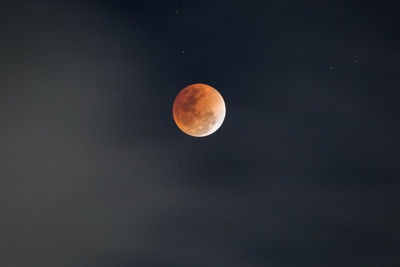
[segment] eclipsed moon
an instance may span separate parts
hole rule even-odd
[[[202,137],[207,136],[215,132],[222,124],[224,120],[226,112],[225,102],[219,92],[211,86],[204,84],[193,84],[186,87],[182,90],[179,93],[176,97],[173,106],[173,117],[178,127],[187,134],[196,137]]]

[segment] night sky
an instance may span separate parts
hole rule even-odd
[[[0,267],[84,267],[88,266],[189,267],[332,267],[400,267],[400,107],[400,36],[398,32],[398,9],[389,1],[299,0],[243,1],[3,1],[0,8]],[[220,92],[226,103],[226,118],[220,129],[209,137],[197,138],[186,135],[175,125],[172,115],[172,104],[179,91],[192,83],[208,83]]]

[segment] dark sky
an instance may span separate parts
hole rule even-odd
[[[400,232],[399,83],[400,41],[396,6],[385,1],[297,0],[247,1],[53,1],[1,2],[0,18],[0,267],[54,266],[223,267],[279,267],[294,266],[387,267],[400,266]],[[225,122],[217,132],[205,138],[194,138],[184,134],[175,125],[172,116],[172,104],[177,92],[191,83],[206,83],[219,90],[228,106]]]

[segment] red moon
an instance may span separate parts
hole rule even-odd
[[[222,124],[224,120],[226,112],[225,103],[219,92],[211,86],[204,84],[193,84],[186,87],[182,90],[179,93],[176,97],[173,106],[173,116],[176,124],[186,134],[196,137],[202,137],[207,136],[215,132]]]

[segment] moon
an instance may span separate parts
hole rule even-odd
[[[224,99],[218,91],[209,85],[199,83],[190,85],[181,90],[178,95],[177,95],[173,104],[173,114],[174,120],[178,127],[185,133],[191,136],[200,137],[208,136],[218,130],[224,121],[226,110]]]

